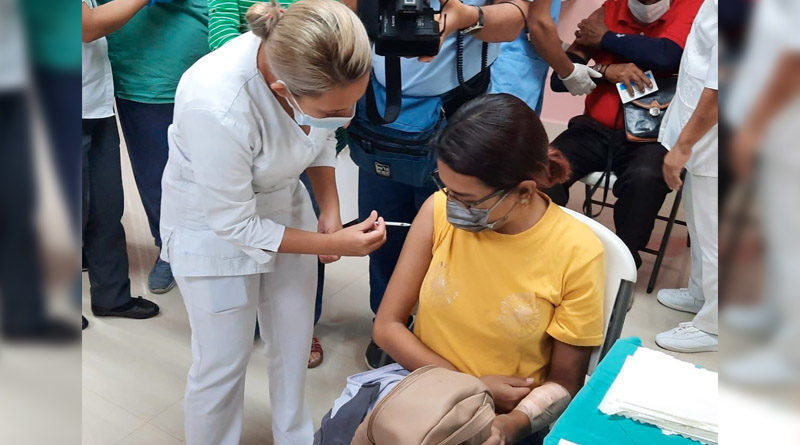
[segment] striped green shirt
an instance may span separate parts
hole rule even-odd
[[[247,10],[257,1],[253,0],[208,0],[209,16],[209,22],[208,39],[209,49],[213,51],[221,46],[228,41],[248,31],[248,25],[246,19]],[[286,7],[300,0],[282,0],[279,2],[282,6]]]

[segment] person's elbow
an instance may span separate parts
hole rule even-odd
[[[650,68],[656,71],[668,72],[677,70],[680,65],[683,53],[683,49],[675,43],[667,39],[663,39],[663,46],[651,62],[649,68]]]
[[[82,25],[82,43],[90,43],[104,36],[98,29],[91,19],[83,18]]]
[[[402,316],[393,314],[379,308],[373,324],[372,337],[376,344],[391,354],[393,340],[397,338],[397,333],[407,329],[405,325],[405,321]],[[387,299],[385,295],[384,300]]]
[[[385,350],[388,344],[388,338],[391,338],[390,331],[390,323],[387,323],[384,319],[377,316],[373,324],[372,333],[372,337],[375,343],[380,347]]]
[[[554,35],[557,35],[557,30],[552,18],[548,17],[537,17],[529,18],[528,23],[528,30],[535,42],[541,42]]]

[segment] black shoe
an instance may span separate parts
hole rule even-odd
[[[137,297],[125,304],[116,308],[111,309],[103,308],[96,306],[92,306],[92,311],[95,316],[109,316],[136,319],[147,319],[156,316],[159,312],[159,308],[157,304],[141,297]]]
[[[82,317],[82,328],[80,329],[84,330],[88,327],[89,323],[87,319],[83,316]]]
[[[395,360],[384,351],[371,339],[370,343],[367,348],[365,354],[365,361],[367,366],[371,369],[376,369],[391,364],[396,363]],[[412,315],[408,320],[406,324],[407,328],[411,331],[413,331],[414,322],[416,318]]]
[[[3,330],[3,336],[4,340],[16,343],[29,343],[52,344],[50,345],[72,343],[80,338],[79,333],[75,328],[74,324],[57,319],[46,320],[34,327],[18,330],[14,329],[10,330]]]
[[[368,368],[373,369],[373,370],[387,365],[395,363],[395,360],[393,359],[384,351],[371,339],[365,353],[365,362]]]

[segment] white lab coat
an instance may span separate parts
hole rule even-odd
[[[274,443],[306,445],[313,441],[313,428],[305,397],[305,376],[312,332],[317,260],[313,255],[276,254],[286,227],[316,231],[316,218],[307,192],[298,177],[310,166],[334,166],[335,157],[335,131],[314,129],[307,136],[276,100],[255,64],[260,39],[248,32],[198,61],[183,75],[177,90],[173,125],[169,129],[169,158],[162,181],[161,237],[163,241],[162,258],[170,263],[188,312],[192,333],[193,362],[187,380],[185,403],[186,440],[188,444],[238,445],[243,425],[244,377],[252,346],[255,321],[258,314],[263,339],[269,344],[270,394]]]
[[[658,140],[669,150],[677,141],[683,129],[692,116],[698,104],[700,96],[705,88],[718,90],[718,37],[717,0],[706,0],[698,11],[684,49],[680,66],[675,96],[663,119]],[[686,166],[687,171],[698,176],[718,177],[718,125],[714,125],[693,147],[692,155]]]
[[[256,54],[261,40],[251,33],[246,33],[199,60],[184,74],[177,89],[173,124],[168,128],[169,156],[162,180],[161,236],[163,241],[162,258],[169,262],[175,276],[234,276],[273,271],[273,259],[282,239],[285,227],[316,231],[316,223],[309,197],[299,180],[300,175],[307,167],[335,165],[335,131],[313,128],[308,136],[284,110],[272,93],[256,66]]]
[[[111,65],[108,56],[108,45],[105,37],[101,37],[91,42],[82,44],[82,119],[100,119],[114,116],[114,88]],[[82,0],[91,8],[97,8],[97,0]]]

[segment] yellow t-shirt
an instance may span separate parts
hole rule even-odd
[[[589,228],[548,200],[548,208],[539,222],[524,232],[514,235],[501,234],[491,230],[475,233],[457,229],[446,220],[446,196],[439,191],[434,198],[434,220],[433,257],[420,291],[415,334],[422,342],[451,363],[460,371],[476,376],[501,375],[535,378],[540,384],[546,375],[553,339],[576,346],[598,346],[603,338],[604,261],[602,244]]]

